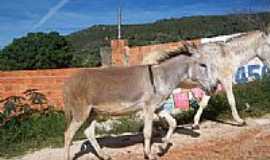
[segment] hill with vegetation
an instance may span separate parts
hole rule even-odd
[[[259,29],[261,25],[269,23],[270,19],[270,13],[264,12],[265,13],[247,14],[234,14],[230,15],[210,16],[199,16],[167,19],[159,20],[153,23],[144,24],[128,25],[122,25],[123,39],[128,39],[130,46],[136,45],[140,45],[155,44],[175,41],[199,38],[206,37],[214,37],[212,36],[231,34],[239,32],[244,32],[252,30]],[[117,25],[96,25],[78,32],[73,33],[68,36],[67,37],[76,48],[83,51],[87,50],[91,50],[93,51],[101,46],[107,46],[110,44],[110,40],[117,38]]]
[[[100,65],[101,59],[99,53],[99,48],[103,46],[109,46],[111,40],[117,38],[117,25],[96,25],[89,28],[71,34],[67,36],[62,36],[55,32],[49,33],[30,33],[23,37],[14,40],[11,44],[0,50],[0,70],[40,69],[51,68],[82,67],[95,67]],[[123,39],[127,39],[130,46],[138,45],[157,44],[161,43],[215,36],[231,34],[239,32],[244,32],[259,29],[263,29],[270,21],[270,12],[262,12],[264,13],[244,14],[237,14],[213,16],[200,16],[175,18],[159,20],[153,23],[123,25],[122,27]]]

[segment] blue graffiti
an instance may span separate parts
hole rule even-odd
[[[263,76],[270,73],[270,69],[265,65],[248,65],[238,68],[238,69],[235,76],[235,81],[237,84],[241,84],[246,83],[248,82],[249,78],[252,78],[257,80],[261,78]]]
[[[258,71],[260,70],[261,66],[259,65],[248,65],[248,77],[254,77],[256,81],[257,80],[260,79],[260,78],[262,74],[259,74]]]
[[[262,76],[266,76],[265,75],[270,73],[270,70],[265,64],[262,69]]]
[[[239,84],[242,84],[248,81],[248,80],[246,76],[245,68],[243,65],[242,67],[238,68],[235,78],[235,82]]]

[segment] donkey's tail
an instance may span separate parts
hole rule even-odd
[[[71,110],[67,109],[64,109],[65,117],[65,132],[67,130],[71,122],[72,118],[72,114]]]

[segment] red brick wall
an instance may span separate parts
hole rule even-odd
[[[70,75],[79,70],[80,69],[52,69],[50,70],[45,70],[23,71],[0,72],[0,97],[1,99],[6,98],[10,96],[20,96],[24,95],[22,93],[28,89],[38,89],[38,91],[46,95],[49,104],[58,107],[59,110],[63,107],[63,103],[62,88],[64,82]]]
[[[25,71],[0,72],[0,99],[6,98],[10,96],[21,96],[23,92],[29,89],[37,89],[47,97],[49,104],[58,107],[58,109],[62,109],[63,105],[63,101],[62,88],[64,81],[68,79],[70,75],[79,70],[74,68],[72,69],[57,69]],[[154,45],[143,46],[129,47],[127,40],[114,40],[111,42],[112,52],[112,63],[115,65],[134,65],[141,64],[143,57],[153,51],[161,49],[174,49],[182,46],[182,42],[176,42]],[[196,41],[193,42],[197,43]]]
[[[128,44],[126,40],[113,40],[111,41],[112,55],[112,64],[115,65],[124,65],[125,61],[124,60],[125,55],[124,55],[126,47],[128,46]]]
[[[128,47],[128,42],[125,40],[112,40],[111,44],[112,50],[112,59],[113,65],[137,65],[142,63],[143,59],[143,57],[152,52],[158,50],[169,50],[176,49],[183,46],[183,41],[166,43],[162,44],[151,45],[143,46]],[[199,44],[201,42],[198,40],[197,40],[190,41],[195,44]],[[125,62],[126,60],[124,59],[128,59],[127,62],[126,64]]]

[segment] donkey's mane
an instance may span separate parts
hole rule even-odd
[[[243,41],[248,38],[254,35],[255,33],[255,35],[262,32],[262,33],[267,34],[265,32],[258,30],[254,30],[256,31],[244,32],[239,35],[235,37],[233,37],[227,40],[226,43],[234,42],[234,41],[238,40],[242,40]]]
[[[184,45],[184,46],[176,48],[177,49],[165,50],[159,50],[148,53],[147,56],[144,57],[143,60],[142,64],[158,64],[162,62],[177,56],[180,55],[191,56],[192,54],[188,52],[188,48]]]
[[[249,34],[245,32],[246,33],[240,33],[242,34],[235,36],[237,37],[232,37],[228,39],[227,39],[225,43],[227,43],[240,39],[244,38]]]

